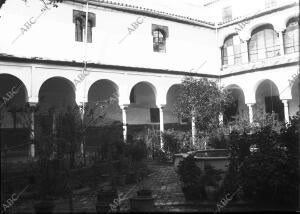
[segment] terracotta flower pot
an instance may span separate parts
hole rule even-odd
[[[137,196],[135,197],[130,198],[130,211],[133,212],[148,212],[155,211],[154,200],[155,200],[153,196],[152,198],[152,192],[153,191],[144,189],[145,190],[140,190],[137,192]]]

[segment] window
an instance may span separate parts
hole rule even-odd
[[[156,52],[166,52],[166,39],[168,36],[168,27],[164,26],[160,26],[156,25],[153,24],[152,27],[153,45],[153,51]]]
[[[156,123],[160,122],[159,113],[159,109],[157,108],[150,108],[150,119],[152,123]]]
[[[284,50],[286,54],[292,53],[299,52],[299,18],[293,18],[288,22],[287,27],[285,31],[283,36],[284,38]]]
[[[75,41],[82,42],[83,42],[85,37],[85,33],[86,27],[85,29],[86,19],[86,13],[83,11],[81,11],[73,10],[73,23],[75,23]],[[88,17],[87,34],[87,42],[90,43],[92,42],[92,28],[95,27],[95,14],[91,13],[88,13]]]
[[[223,21],[228,21],[232,19],[232,10],[231,6],[230,6],[223,8],[223,10],[222,17]]]
[[[276,7],[277,3],[277,1],[275,0],[265,0],[265,8]]]
[[[230,64],[229,61],[231,61],[235,64],[240,64],[241,62],[241,49],[240,40],[237,34],[236,35],[232,35],[226,38],[224,42],[224,44],[221,50],[222,54],[222,65],[226,65]]]
[[[251,62],[254,62],[260,59],[269,58],[274,57],[280,55],[280,50],[279,39],[277,33],[272,29],[274,28],[270,25],[266,25],[259,28],[253,31],[252,34],[251,38],[248,45],[249,54],[249,58]]]
[[[153,33],[153,50],[156,52],[165,52],[165,42],[166,42],[164,34],[161,30],[155,30]]]
[[[83,20],[79,18],[76,18],[75,25],[75,41],[82,42],[83,42]]]

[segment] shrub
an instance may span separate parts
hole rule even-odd
[[[127,155],[129,155],[130,156],[132,160],[136,162],[141,161],[147,157],[147,147],[144,141],[142,140],[135,140],[130,144],[128,146],[127,151]]]
[[[284,207],[295,208],[298,202],[299,174],[298,176],[299,168],[298,164],[299,158],[299,116],[292,120],[291,124],[287,127],[283,127],[279,133],[273,130],[271,123],[264,126],[251,135],[242,135],[232,134],[230,137],[230,143],[231,161],[229,166],[229,170],[224,181],[224,191],[228,190],[231,192],[237,189],[238,185],[242,186],[244,195],[244,199],[248,199],[253,201],[258,205],[263,206],[276,205]],[[256,151],[250,152],[250,146],[256,146]]]
[[[174,134],[174,132],[167,131],[162,134],[163,140],[163,149],[168,152],[170,152],[173,156],[176,153],[178,153],[180,149],[180,144],[178,140]]]
[[[157,149],[154,151],[154,155],[155,159],[159,161],[160,162],[164,162],[162,163],[167,162],[167,159],[168,161],[165,151],[164,153],[161,149]]]
[[[214,149],[227,149],[228,147],[228,143],[223,132],[219,132],[217,133],[213,133],[209,136],[208,140],[207,147],[210,147]]]
[[[189,156],[182,161],[181,161],[179,165],[178,172],[180,179],[183,183],[183,185],[182,189],[185,195],[186,199],[191,200],[207,199],[208,193],[205,188],[209,186],[216,188],[217,189],[219,185],[219,181],[221,180],[221,175],[222,171],[214,169],[211,165],[205,165],[204,172],[202,172],[200,168],[196,165],[195,159],[193,155],[189,155]]]
[[[182,161],[181,161],[179,165],[178,172],[180,179],[183,183],[183,187],[182,188],[186,198],[191,200],[196,199],[200,199],[201,197],[201,192],[204,192],[201,188],[200,182],[200,177],[202,173],[200,168],[196,166],[195,159],[192,155],[189,155],[189,156]]]

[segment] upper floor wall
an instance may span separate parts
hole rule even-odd
[[[23,1],[15,0],[9,0],[2,7],[0,22],[0,29],[6,29],[0,33],[0,52],[20,57],[33,58],[39,58],[55,60],[83,62],[85,59],[90,63],[109,64],[127,66],[163,69],[211,74],[217,73],[220,68],[217,57],[215,57],[218,53],[215,30],[211,27],[180,23],[143,14],[136,14],[90,4],[89,9],[93,20],[91,24],[91,32],[92,42],[85,45],[85,42],[76,41],[76,23],[74,20],[74,11],[81,11],[83,15],[86,10],[86,4],[77,3],[80,1],[66,1],[59,3],[57,8],[49,6],[50,9],[43,10],[44,6],[42,2],[38,0],[27,1],[27,5]],[[155,52],[153,45],[154,40],[160,41],[160,36],[154,32],[157,27],[165,31],[165,52]]]
[[[258,14],[254,16],[244,17],[239,20],[230,23],[218,30],[218,41],[220,61],[222,68],[220,73],[221,75],[250,70],[283,65],[291,63],[299,63],[299,14],[298,5],[294,4],[281,7],[277,10],[267,13]]]
[[[209,0],[204,3],[204,10],[208,12],[207,20],[209,21],[216,22],[222,24],[229,22],[236,19],[240,17],[248,16],[277,8],[291,3],[298,2],[295,0],[253,0],[249,1],[245,0]]]

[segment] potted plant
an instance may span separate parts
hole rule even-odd
[[[155,210],[154,203],[155,198],[152,195],[152,191],[148,186],[147,187],[143,181],[141,181],[139,186],[139,190],[137,192],[136,196],[130,198],[130,211],[133,212],[150,212]]]

